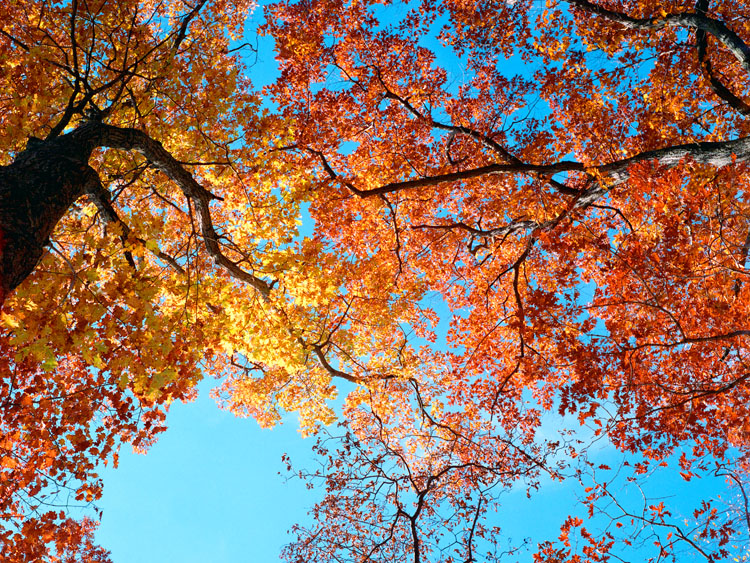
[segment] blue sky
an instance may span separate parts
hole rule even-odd
[[[99,543],[111,551],[114,563],[204,563],[242,562],[259,563],[278,561],[281,548],[292,539],[286,532],[294,524],[305,520],[307,511],[320,497],[320,491],[309,490],[297,479],[288,480],[280,457],[286,452],[298,466],[310,467],[314,459],[310,453],[314,438],[301,439],[292,415],[281,425],[269,430],[260,429],[252,419],[241,419],[219,409],[207,393],[216,380],[208,379],[202,383],[198,400],[191,404],[173,403],[168,418],[168,430],[146,455],[133,454],[128,447],[122,450],[119,469],[106,468],[101,473],[105,481],[104,497],[98,504],[104,513],[97,537]],[[504,529],[503,545],[510,536],[516,542],[530,536],[535,542],[556,537],[561,523],[575,505],[578,488],[565,484],[545,482],[541,492],[528,499],[523,489],[506,493],[501,500],[500,510],[490,520]],[[722,492],[724,485],[722,479],[707,479],[685,483],[672,472],[653,477],[644,487],[650,494],[662,497],[670,504],[677,498],[687,517],[699,498],[708,491]],[[598,461],[617,466],[620,455],[603,443],[594,454]],[[636,508],[640,500],[640,490],[621,482],[618,495]],[[524,553],[518,561],[530,561],[530,553]]]
[[[298,480],[288,481],[277,473],[284,470],[280,455],[288,451],[301,462],[308,458],[313,439],[302,440],[293,421],[270,430],[262,430],[252,419],[241,419],[219,409],[207,391],[215,381],[207,378],[202,384],[199,399],[191,404],[174,403],[168,416],[168,430],[146,455],[133,454],[128,447],[122,449],[119,469],[107,469],[102,472],[105,484],[104,498],[98,504],[105,512],[97,536],[103,546],[111,550],[115,563],[183,562],[276,561],[281,546],[288,541],[286,530],[305,516],[306,508],[314,503],[317,495]]]

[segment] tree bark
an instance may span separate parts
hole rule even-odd
[[[0,304],[34,270],[44,253],[54,227],[78,198],[85,194],[96,196],[105,220],[116,220],[113,208],[107,207],[101,196],[103,189],[98,174],[88,163],[92,151],[99,147],[138,152],[144,156],[153,167],[161,171],[180,188],[184,196],[193,203],[197,218],[197,226],[206,250],[219,268],[238,281],[250,285],[267,297],[273,285],[241,267],[224,255],[211,218],[209,203],[217,198],[197,182],[190,172],[159,143],[140,130],[109,125],[96,120],[86,122],[67,134],[48,140],[31,139],[26,149],[17,155],[12,164],[0,167]],[[177,270],[182,271],[180,264],[168,256],[156,251],[157,256]]]
[[[84,194],[91,182],[98,182],[98,174],[87,164],[93,147],[90,141],[90,127],[84,125],[75,131],[48,141],[31,138],[26,149],[17,155],[12,164],[0,167],[0,304],[34,269],[43,255],[54,227],[76,200]]]

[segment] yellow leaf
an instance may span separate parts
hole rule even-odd
[[[20,327],[20,323],[15,317],[10,315],[6,313],[0,313],[0,322],[7,328],[14,329]]]

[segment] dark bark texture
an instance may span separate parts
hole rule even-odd
[[[118,222],[126,236],[131,232],[127,224],[121,221],[109,201],[109,194],[100,181],[98,173],[88,163],[93,150],[99,147],[140,153],[152,167],[162,172],[179,187],[187,200],[191,201],[197,217],[196,231],[200,234],[206,250],[219,268],[238,281],[249,284],[265,296],[269,294],[272,284],[243,269],[224,255],[211,218],[210,204],[216,197],[198,183],[189,171],[158,142],[139,130],[108,125],[96,119],[84,123],[71,132],[48,140],[30,139],[27,148],[16,156],[12,164],[0,168],[0,302],[32,272],[43,255],[54,227],[80,196],[89,195],[97,206],[105,222]],[[181,265],[173,258],[156,250],[156,256],[179,272],[183,271]],[[132,239],[140,241],[135,233]]]
[[[75,132],[47,141],[30,139],[26,149],[17,155],[12,164],[0,168],[0,302],[32,272],[43,255],[50,236],[55,226],[75,201],[85,193],[90,182],[98,182],[97,173],[87,164],[92,148],[85,140],[88,127],[84,126]]]

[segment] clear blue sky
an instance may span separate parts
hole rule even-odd
[[[146,455],[133,454],[128,447],[122,449],[119,469],[102,471],[105,484],[104,497],[99,504],[105,512],[97,537],[103,546],[111,550],[115,563],[218,562],[253,562],[276,561],[281,545],[287,542],[286,530],[304,517],[306,509],[314,503],[316,495],[297,480],[287,482],[278,472],[284,470],[280,455],[289,451],[302,462],[306,458],[313,440],[302,440],[293,421],[270,430],[261,430],[254,420],[237,418],[219,408],[206,392],[215,381],[207,380],[202,383],[200,398],[192,404],[173,403],[168,418],[169,429]]]
[[[240,419],[218,408],[207,393],[215,380],[207,380],[202,383],[200,398],[192,404],[173,403],[168,419],[169,429],[146,455],[133,454],[129,448],[122,449],[119,468],[102,470],[105,486],[103,499],[98,503],[104,513],[97,537],[101,545],[111,550],[114,563],[241,563],[278,562],[280,549],[292,539],[286,532],[293,524],[305,520],[307,511],[321,495],[318,491],[308,490],[300,480],[288,480],[280,456],[287,451],[299,466],[311,466],[310,448],[314,440],[300,438],[293,416],[275,429],[263,430],[251,419]],[[546,483],[542,491],[528,499],[523,490],[510,492],[503,499],[500,511],[491,520],[515,540],[531,536],[535,541],[556,538],[561,524],[576,504],[575,490],[566,484]],[[718,479],[684,483],[671,472],[647,482],[646,490],[672,501],[678,497],[687,517],[697,501],[707,490],[722,491],[724,483]],[[618,466],[620,455],[605,446],[597,453],[598,461]],[[639,504],[640,492],[633,486],[622,490],[623,498]],[[530,561],[530,553],[524,553],[518,561]]]

